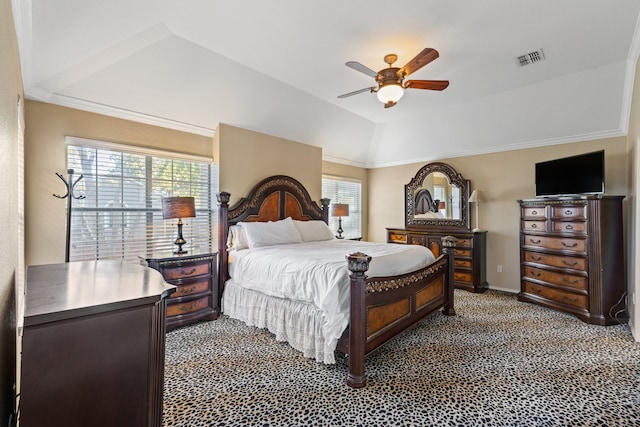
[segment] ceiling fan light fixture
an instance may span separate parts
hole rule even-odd
[[[404,90],[400,84],[394,82],[380,87],[377,92],[377,96],[380,102],[387,104],[394,104],[400,99],[401,99],[404,93]]]

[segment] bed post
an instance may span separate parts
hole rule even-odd
[[[329,218],[329,209],[330,199],[328,198],[321,198],[320,201],[322,207],[322,211],[323,221],[328,224]]]
[[[348,372],[346,381],[349,386],[355,388],[363,388],[366,384],[366,377],[364,368],[365,350],[367,336],[366,329],[366,310],[365,312],[366,277],[365,272],[368,270],[371,257],[361,252],[357,252],[347,256],[348,266],[350,272],[350,313],[349,336]]]
[[[219,266],[218,270],[219,274],[218,279],[219,293],[217,296],[219,304],[220,302],[224,285],[224,284],[228,278],[228,260],[227,245],[226,245],[228,233],[228,203],[230,199],[230,193],[226,192],[221,192],[216,195],[219,207],[218,230],[218,254]]]
[[[447,289],[447,304],[443,308],[443,313],[451,316],[455,315],[454,300],[454,287],[453,283],[454,279],[454,264],[455,248],[457,239],[452,236],[446,236],[442,238],[443,252],[447,255],[448,265],[447,279],[446,283]]]

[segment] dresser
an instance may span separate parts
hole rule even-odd
[[[165,304],[167,296],[176,288],[167,284],[159,273],[139,265],[117,261],[86,261],[27,267],[25,309],[22,337],[19,425],[23,427],[60,426],[132,426],[162,426],[165,342]]]
[[[548,198],[520,200],[520,239],[521,289],[517,299],[576,315],[585,322],[600,325],[609,325],[625,322],[628,316],[625,299],[627,292],[624,256],[622,204],[623,196],[596,196]]]
[[[153,254],[141,259],[141,263],[159,271],[168,283],[175,285],[177,289],[167,301],[166,316],[166,330],[170,331],[178,327],[186,325],[203,320],[215,320],[219,314],[218,277],[217,270],[217,253],[200,253],[196,252],[178,256],[171,253],[163,254]]]
[[[436,257],[442,255],[441,238],[451,235],[457,239],[455,251],[454,272],[453,282],[455,287],[478,293],[486,290],[488,286],[486,279],[486,231],[474,232],[454,232],[446,233],[424,230],[409,230],[401,228],[387,228],[387,242],[399,244],[411,244],[424,246],[430,249]]]

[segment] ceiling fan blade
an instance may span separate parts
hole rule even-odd
[[[363,73],[369,76],[376,78],[378,73],[376,71],[372,70],[371,69],[356,61],[350,61],[345,63],[345,65],[355,70]]]
[[[409,80],[405,82],[404,87],[407,88],[434,90],[441,91],[445,89],[449,86],[449,80]]]
[[[344,98],[355,95],[361,93],[369,91],[370,92],[374,90],[376,88],[374,87],[367,87],[369,88],[365,88],[355,91],[344,94],[338,96],[338,98]]]
[[[437,50],[430,48],[425,48],[402,68],[399,72],[399,76],[405,77],[411,74],[439,57],[439,54]]]

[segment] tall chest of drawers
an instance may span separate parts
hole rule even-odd
[[[177,287],[176,291],[167,299],[166,316],[166,330],[170,331],[178,327],[186,325],[203,320],[215,320],[219,315],[217,268],[217,253],[191,253],[186,255],[160,254],[149,255],[143,259],[141,257],[141,263],[159,271],[167,282]]]
[[[442,255],[441,238],[450,235],[457,238],[456,242],[453,281],[455,287],[474,292],[484,292],[488,286],[486,279],[486,231],[474,232],[456,232],[446,233],[424,230],[413,230],[398,228],[387,228],[387,242],[399,244],[411,244],[424,246],[430,249],[436,257]]]
[[[598,196],[548,198],[519,200],[521,217],[520,228],[521,291],[518,295],[518,300],[534,303],[575,315],[585,322],[600,325],[610,325],[626,321],[627,317],[625,298],[626,294],[626,281],[623,240],[622,196]]]

